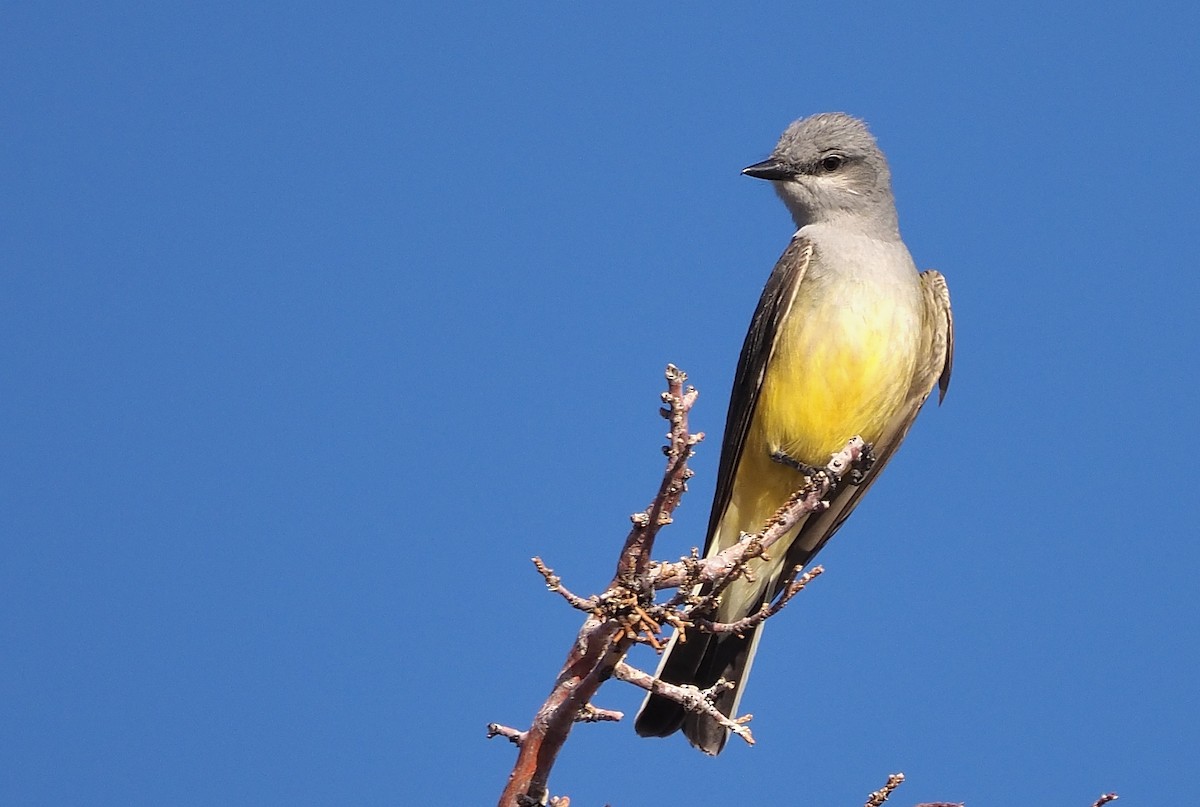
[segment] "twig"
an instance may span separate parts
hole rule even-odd
[[[574,594],[561,584],[561,579],[537,556],[531,559],[537,570],[544,577],[548,589],[559,594],[574,608],[585,611],[592,611],[597,605],[597,597],[584,598]]]
[[[624,715],[621,711],[604,709],[588,704],[576,715],[575,721],[591,723],[598,722],[618,722],[623,719]]]
[[[688,430],[688,415],[699,394],[693,387],[683,388],[688,375],[669,363],[665,374],[669,388],[660,396],[667,408],[660,410],[660,414],[669,421],[668,443],[663,450],[668,462],[658,493],[646,509],[631,516],[633,528],[627,537],[619,558],[614,583],[634,584],[648,567],[654,540],[660,528],[671,522],[671,517],[680,500],[693,473],[686,465],[693,454],[693,447],[704,439],[703,433],[692,434]]]
[[[758,611],[746,617],[731,623],[719,623],[700,616],[690,615],[690,622],[702,631],[720,634],[742,634],[780,612],[794,596],[804,589],[808,583],[824,572],[823,566],[817,566],[797,578],[803,567],[797,565],[790,573],[780,597],[772,604],[764,604]]]
[[[510,727],[495,723],[489,723],[487,729],[487,738],[490,739],[494,737],[499,736],[506,738],[516,745],[521,746],[527,733]]]
[[[883,788],[872,793],[865,803],[864,807],[880,807],[897,788],[904,782],[905,778],[903,772],[898,772],[889,776],[887,782]]]
[[[652,693],[666,697],[680,704],[690,711],[704,714],[741,738],[749,745],[755,745],[751,730],[745,725],[753,717],[749,715],[734,719],[725,716],[714,704],[714,700],[720,693],[733,687],[733,683],[722,679],[708,689],[702,690],[692,685],[677,685],[668,683],[623,662],[616,665],[613,673],[614,677],[635,685]]]

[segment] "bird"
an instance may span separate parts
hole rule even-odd
[[[728,624],[754,613],[781,593],[791,568],[809,563],[839,528],[895,452],[936,385],[940,404],[948,388],[953,360],[953,322],[947,283],[939,271],[918,271],[900,233],[888,162],[863,120],[841,112],[816,114],[790,123],[767,159],[744,168],[742,174],[771,182],[798,229],[768,277],[741,349],[729,404],[704,552],[706,558],[757,532],[798,487],[856,435],[870,445],[876,461],[861,480],[843,480],[829,493],[827,509],[808,515],[763,558],[750,563],[752,575],[739,577],[721,593],[711,619]],[[761,623],[738,635],[688,631],[684,642],[676,632],[666,647],[655,676],[666,682],[708,688],[723,678],[734,686],[715,695],[714,704],[725,716],[735,716],[764,627]],[[681,729],[689,742],[708,755],[720,754],[730,733],[719,722],[660,695],[648,694],[634,722],[638,735],[666,737]]]

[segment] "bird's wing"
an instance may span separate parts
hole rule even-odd
[[[938,377],[939,395],[939,405],[944,399],[949,385],[952,370],[954,343],[953,320],[947,283],[941,273],[934,270],[927,270],[921,274],[922,287],[925,294],[926,311],[933,321],[932,339],[928,356],[929,363],[924,372],[936,372]],[[914,380],[916,386],[923,382],[918,372],[918,378]]]
[[[873,447],[876,462],[861,484],[853,485],[843,482],[832,498],[828,510],[806,519],[789,548],[784,565],[785,570],[808,563],[832,536],[850,514],[862,496],[878,476],[908,432],[935,385],[939,387],[939,403],[945,396],[950,380],[953,355],[953,325],[948,288],[944,278],[939,272],[928,270],[920,275],[924,305],[923,315],[925,343],[916,367],[908,398],[909,403],[899,411]],[[778,586],[767,599],[773,599],[779,590]]]
[[[708,526],[705,555],[709,553],[720,522],[732,496],[735,475],[755,411],[765,372],[774,350],[776,333],[781,322],[786,318],[814,255],[814,245],[808,238],[797,235],[791,241],[775,265],[765,285],[745,339],[736,369],[720,456],[715,495]]]

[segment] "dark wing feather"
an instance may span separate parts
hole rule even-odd
[[[708,528],[705,549],[706,556],[711,547],[714,536],[732,495],[735,474],[756,407],[763,378],[774,349],[777,330],[789,310],[812,259],[814,247],[811,240],[795,235],[774,267],[766,283],[743,344],[736,371],[730,399],[720,457],[716,487]]]

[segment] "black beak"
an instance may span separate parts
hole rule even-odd
[[[778,181],[792,179],[797,172],[774,159],[768,159],[742,169],[742,174],[755,178]]]

